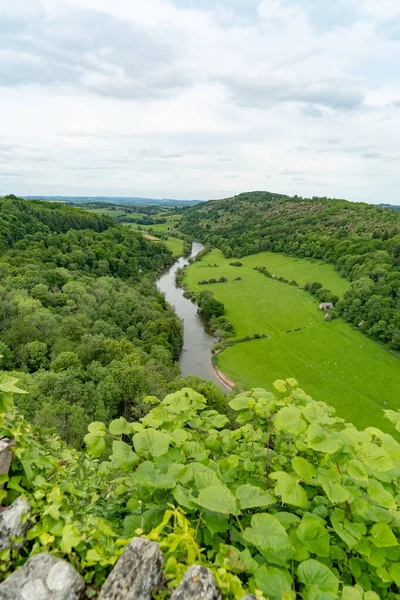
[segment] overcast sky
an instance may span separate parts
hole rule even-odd
[[[113,195],[209,199],[257,189],[307,196],[322,195],[374,202],[400,203],[400,0],[0,0],[0,194]]]

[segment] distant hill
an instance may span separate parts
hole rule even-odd
[[[381,203],[380,205],[379,203],[379,207],[383,208],[397,212],[400,212],[400,205],[394,205]]]
[[[79,204],[84,203],[90,203],[94,202],[99,203],[127,204],[146,205],[164,205],[187,206],[191,206],[204,202],[200,200],[187,200],[165,199],[159,199],[135,197],[101,197],[65,196],[39,196],[24,196],[24,198],[28,200],[37,199],[45,201],[52,201],[70,203],[75,203]]]

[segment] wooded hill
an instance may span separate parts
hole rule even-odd
[[[162,243],[154,244],[139,234],[114,224],[111,219],[59,204],[20,200],[11,196],[0,200],[0,355],[0,369],[13,372],[30,395],[18,398],[18,407],[30,421],[39,425],[45,432],[56,431],[70,444],[80,446],[88,424],[93,420],[108,420],[121,415],[140,417],[149,409],[141,400],[148,395],[163,395],[182,384],[173,383],[179,376],[178,357],[182,342],[180,322],[155,286],[156,275],[173,262],[172,255]]]
[[[267,192],[250,192],[223,200],[215,200],[191,208],[184,212],[181,228],[184,233],[222,250],[227,257],[239,257],[263,251],[279,252],[300,257],[322,260],[334,264],[342,276],[353,282],[337,309],[342,316],[369,336],[386,344],[395,351],[400,349],[400,215],[385,209],[362,203],[354,203],[339,199],[291,197]]]

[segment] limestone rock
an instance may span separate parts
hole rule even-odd
[[[79,600],[82,596],[85,586],[83,579],[74,569],[70,564],[47,553],[42,553],[33,556],[28,560],[24,566],[13,573],[0,585],[0,600]]]
[[[29,526],[29,522],[26,518],[30,508],[26,499],[19,497],[11,505],[0,512],[0,551],[11,547],[13,543],[11,538],[16,537],[23,538]],[[17,548],[21,546],[21,542],[14,545]]]
[[[216,585],[214,578],[211,572],[204,567],[197,565],[192,565],[187,571],[178,587],[173,593],[170,600],[221,600],[221,595],[219,590]]]
[[[13,451],[12,453],[11,447],[15,445],[15,442],[11,440],[3,437],[0,441],[0,475],[8,474],[11,464],[13,456]],[[4,486],[0,483],[0,490]]]
[[[151,600],[153,589],[160,588],[163,581],[163,577],[162,570],[164,562],[163,556],[157,543],[148,540],[143,538],[135,538],[128,545],[110,574],[104,585],[100,595],[100,600]]]

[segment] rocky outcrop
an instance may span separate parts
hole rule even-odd
[[[160,588],[163,582],[163,575],[162,571],[164,562],[163,556],[157,543],[148,540],[144,538],[136,538],[130,542],[103,586],[100,596],[100,600],[150,600],[152,597],[152,590]]]
[[[10,577],[0,584],[0,600],[79,600],[82,596],[85,586],[83,579],[74,569],[70,564],[47,553],[43,553],[32,556],[24,566],[13,573]]]
[[[204,567],[197,565],[193,565],[186,572],[179,586],[173,593],[170,600],[221,600],[221,595],[219,590],[216,585],[214,578],[210,571]]]
[[[0,512],[0,551],[9,548],[13,546],[17,548],[21,547],[22,543],[18,538],[24,538],[26,532],[29,526],[29,522],[27,517],[29,512],[29,505],[26,499],[20,497],[11,504],[11,505]],[[16,542],[13,541],[17,538]]]
[[[15,442],[11,440],[3,437],[0,441],[0,475],[8,474],[11,464],[13,456],[13,453],[11,449],[15,444]],[[4,486],[0,482],[0,490]]]
[[[28,560],[25,565],[10,575],[0,586],[0,600],[83,600],[85,589],[85,582],[69,563],[46,553],[35,555]],[[154,591],[160,593],[167,588],[162,570],[164,561],[159,545],[144,538],[136,538],[130,542],[106,581],[100,594],[99,600],[152,600]],[[186,572],[179,586],[172,593],[169,600],[222,600],[222,597],[211,572],[203,566],[193,565]],[[254,596],[248,595],[242,600],[256,600]]]

